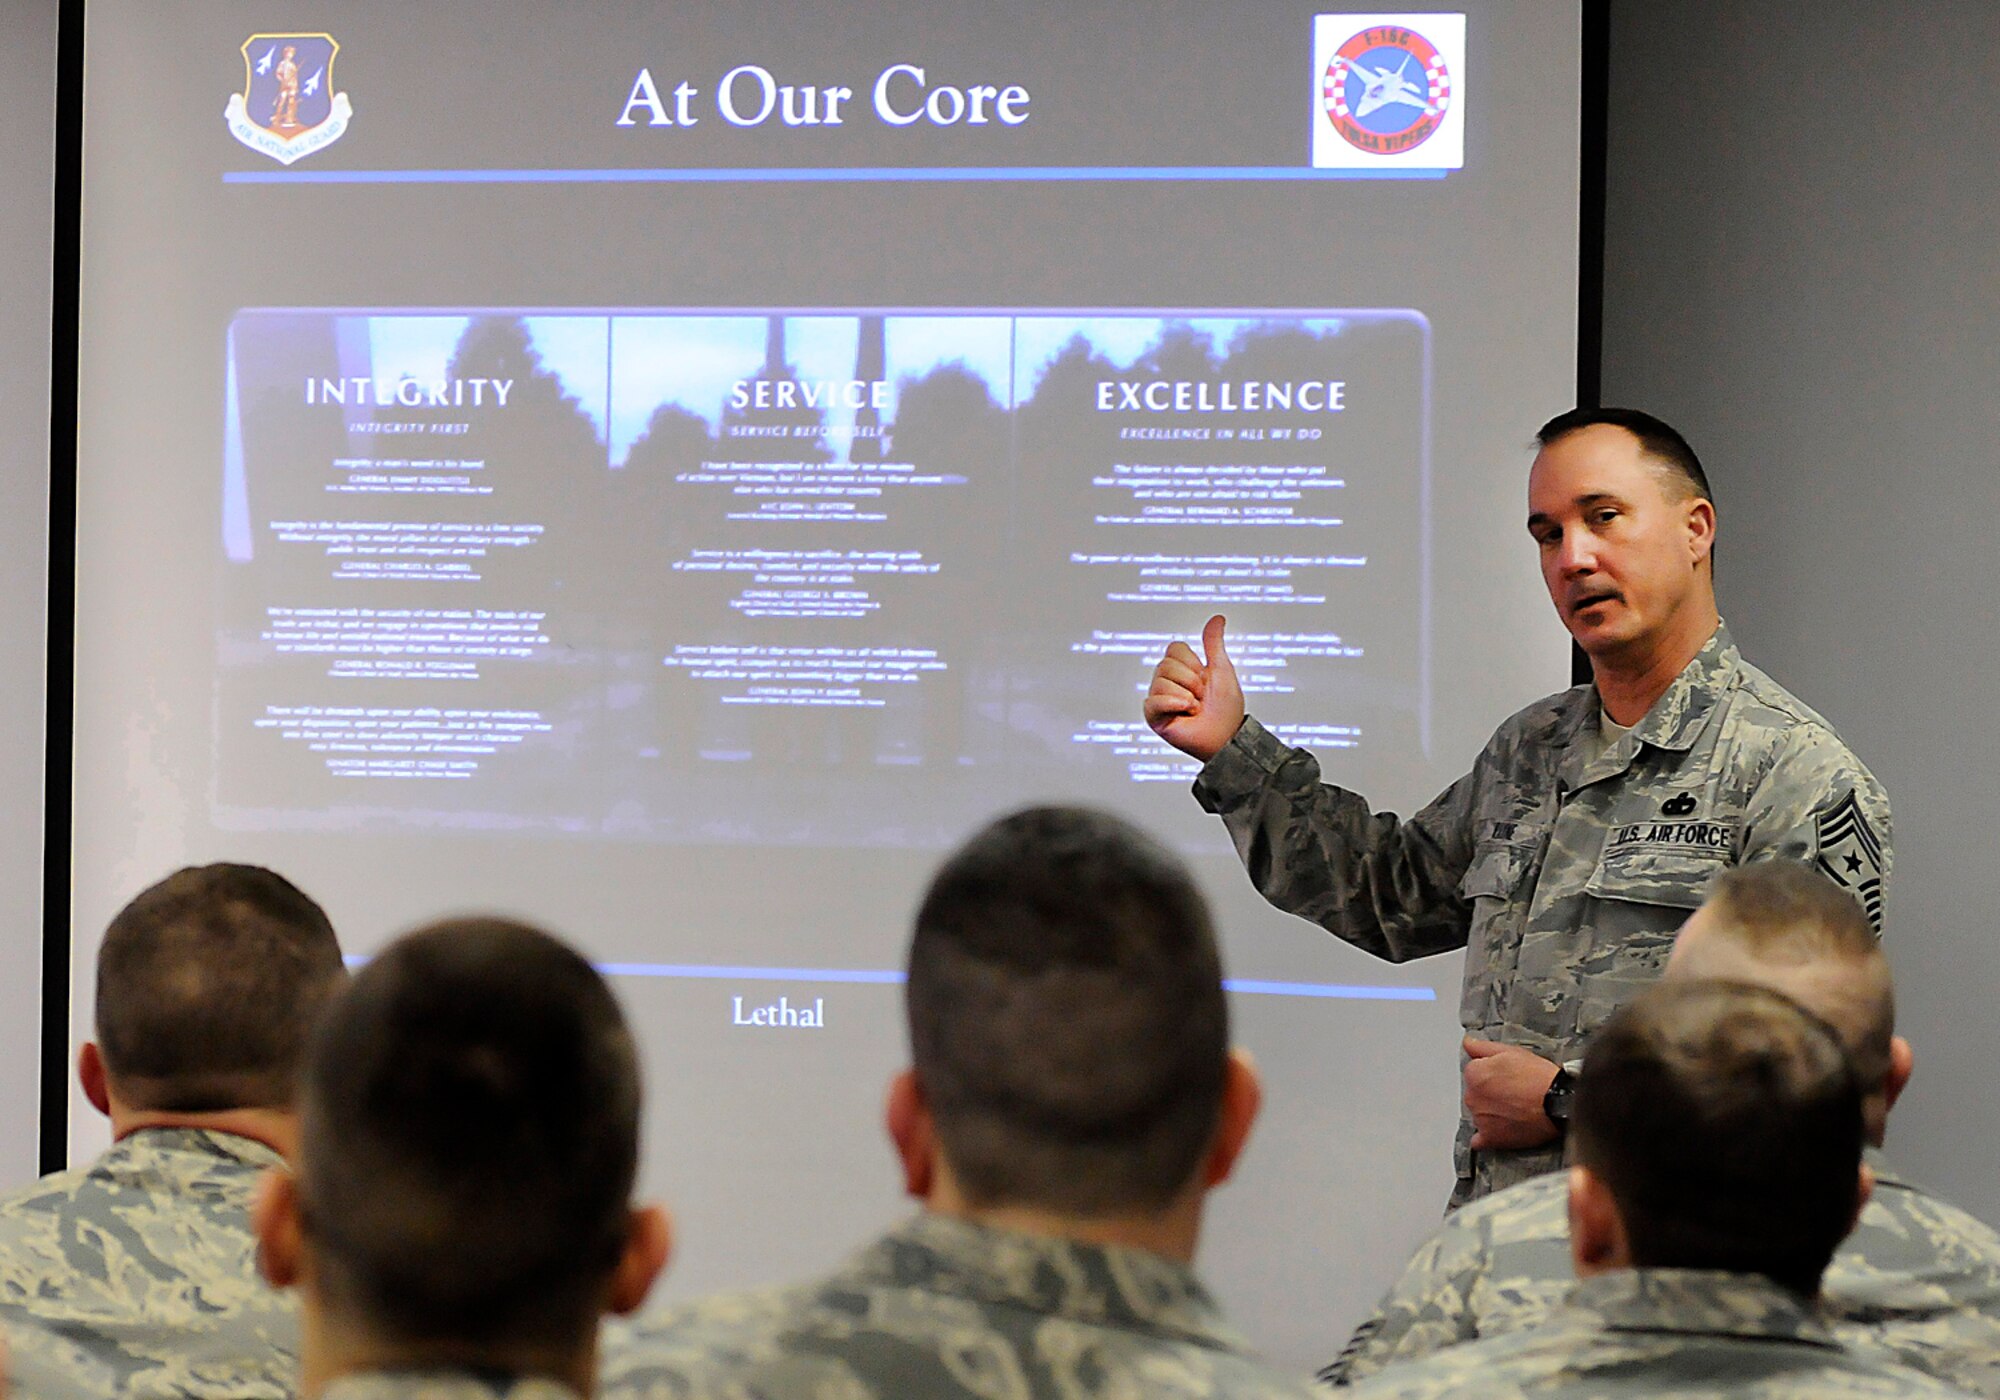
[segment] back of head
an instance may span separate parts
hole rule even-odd
[[[1862,1146],[1861,1092],[1836,1033],[1797,1004],[1769,989],[1722,981],[1664,981],[1633,999],[1598,1030],[1586,1054],[1572,1120],[1575,1160],[1601,1179],[1616,1203],[1635,1265],[1760,1273],[1804,1295],[1816,1295],[1824,1268],[1854,1219]]]
[[[1748,982],[1781,991],[1834,1027],[1844,1042],[1865,1091],[1878,1088],[1889,1071],[1895,1012],[1892,976],[1881,942],[1859,901],[1809,865],[1797,861],[1772,860],[1732,868],[1717,878],[1703,907],[1684,930],[1670,964],[1672,975]]]
[[[319,906],[284,878],[260,866],[214,864],[180,870],[137,896],[109,923],[98,957],[95,1008],[97,1040],[120,1097],[137,1109],[198,1112],[290,1106],[307,1037],[323,1004],[347,979],[334,929]]]
[[[493,918],[439,922],[399,940],[368,965],[331,1009],[314,1039],[305,1079],[300,1199],[322,1301],[378,1338],[405,1343],[543,1343],[566,1347],[591,1334],[626,1236],[638,1152],[639,1076],[633,1046],[617,1004],[598,973],[569,947],[533,928]]]
[[[1081,1217],[1148,1214],[1185,1194],[1212,1139],[1225,1083],[1229,1036],[1219,957],[1205,903],[1185,867],[1165,848],[1115,816],[1076,808],[1038,808],[1002,818],[973,837],[939,871],[919,911],[909,962],[907,1002],[915,1071],[935,1119],[940,1145],[961,1188],[975,1206],[1028,1206]]]
[[[1639,410],[1615,407],[1578,407],[1552,418],[1537,431],[1536,442],[1544,448],[1579,430],[1601,424],[1622,428],[1637,438],[1647,457],[1658,464],[1671,499],[1695,497],[1713,502],[1714,497],[1703,468],[1692,447],[1679,432],[1659,418]]]

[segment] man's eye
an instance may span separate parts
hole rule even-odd
[[[1600,525],[1607,524],[1618,516],[1619,512],[1611,508],[1602,508],[1593,513],[1593,522]]]

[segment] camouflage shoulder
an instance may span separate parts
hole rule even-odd
[[[1481,1230],[1492,1247],[1524,1239],[1541,1239],[1556,1235],[1567,1238],[1568,1173],[1559,1170],[1542,1174],[1490,1194],[1460,1209],[1447,1219],[1447,1226],[1460,1221],[1467,1227]]]
[[[1467,1343],[1403,1364],[1395,1365],[1355,1384],[1346,1394],[1356,1400],[1441,1400],[1475,1393],[1483,1400],[1523,1400],[1530,1393],[1524,1381],[1549,1374],[1554,1368],[1539,1363],[1539,1354],[1549,1346],[1547,1338],[1534,1334],[1518,1334]]]
[[[1739,660],[1739,688],[1742,698],[1737,702],[1753,718],[1773,728],[1804,725],[1834,733],[1833,726],[1824,717],[1768,674],[1750,662]]]
[[[1488,745],[1488,749],[1513,746],[1522,742],[1544,742],[1573,720],[1579,711],[1587,709],[1594,701],[1594,685],[1585,683],[1545,696],[1521,708],[1497,726]]]
[[[746,1361],[766,1349],[767,1341],[779,1335],[787,1322],[810,1306],[814,1290],[809,1284],[721,1294],[651,1310],[637,1319],[607,1323],[600,1334],[600,1396],[680,1396],[704,1393],[704,1375],[721,1363]]]
[[[75,1197],[89,1178],[89,1168],[85,1167],[55,1172],[0,1196],[0,1232],[4,1232],[14,1223],[33,1223],[49,1219]]]
[[[1532,1326],[1557,1309],[1573,1281],[1567,1250],[1567,1176],[1559,1172],[1539,1176],[1478,1199],[1453,1212],[1413,1254],[1404,1271],[1354,1333],[1342,1353],[1317,1374],[1324,1384],[1347,1387],[1379,1372],[1485,1336]]]

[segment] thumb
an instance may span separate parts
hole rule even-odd
[[[1478,1039],[1467,1035],[1463,1042],[1463,1049],[1468,1056],[1474,1059],[1486,1058],[1500,1053],[1508,1048],[1504,1043]]]
[[[1203,643],[1206,665],[1213,667],[1219,661],[1227,665],[1228,659],[1224,646],[1225,615],[1216,614],[1209,619],[1203,631]]]

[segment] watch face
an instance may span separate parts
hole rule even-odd
[[[1574,1081],[1566,1070],[1559,1070],[1544,1098],[1543,1109],[1545,1114],[1553,1123],[1566,1124],[1569,1120],[1573,1098]]]

